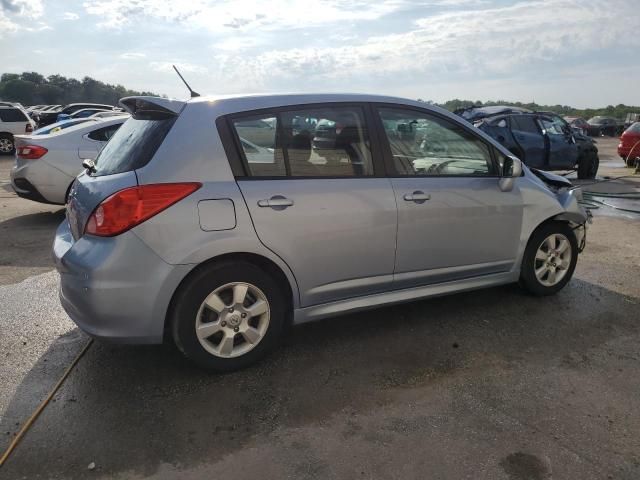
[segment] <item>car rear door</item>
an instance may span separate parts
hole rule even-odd
[[[398,228],[394,280],[394,288],[405,288],[506,272],[513,268],[519,246],[523,212],[523,202],[518,187],[506,193],[499,189],[498,164],[495,160],[492,146],[479,137],[473,129],[425,110],[400,106],[382,106],[377,107],[384,144],[385,158],[390,175],[398,207]]]
[[[397,213],[395,200],[390,181],[383,176],[381,159],[369,132],[365,104],[323,104],[276,109],[231,116],[225,120],[234,142],[243,173],[236,177],[260,241],[288,264],[297,279],[302,306],[309,306],[386,290],[392,285],[394,263]],[[317,123],[302,121],[309,118],[332,121],[341,125],[332,146],[320,151],[313,148],[314,129]],[[264,132],[251,128],[257,122],[274,126],[270,138],[264,138]],[[270,145],[274,148],[256,148],[255,145]],[[246,138],[255,132],[256,138]]]
[[[512,115],[509,117],[510,127],[514,137],[520,148],[523,162],[530,167],[543,168],[547,162],[546,145],[543,133],[532,115]]]

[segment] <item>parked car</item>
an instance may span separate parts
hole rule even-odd
[[[620,142],[618,146],[618,153],[620,156],[626,163],[628,167],[636,166],[640,157],[640,122],[636,122],[624,131],[620,138]]]
[[[10,173],[12,189],[21,197],[38,202],[61,205],[65,203],[71,185],[76,177],[83,169],[82,165],[83,159],[95,159],[100,150],[127,119],[127,117],[116,117],[103,120],[91,120],[43,135],[32,135],[16,136],[16,162]]]
[[[37,112],[34,117],[39,127],[45,126],[58,121],[58,115],[61,114],[69,115],[81,109],[94,108],[101,108],[104,110],[112,110],[113,106],[101,104],[85,103],[75,103],[67,105],[59,110],[55,109]]]
[[[459,110],[455,112],[501,143],[528,166],[548,171],[577,169],[579,179],[595,178],[599,165],[598,150],[593,139],[572,128],[564,119],[552,112],[534,112],[526,109],[504,106],[494,107],[475,107]]]
[[[44,127],[38,129],[33,131],[32,135],[44,135],[54,133],[58,131],[63,130],[72,126],[91,121],[96,121],[89,118],[80,118],[78,119],[72,119],[54,123]]]
[[[22,108],[10,104],[0,105],[0,154],[3,155],[13,154],[15,150],[15,146],[14,135],[28,133],[33,131],[35,124],[28,115]]]
[[[589,128],[589,134],[592,136],[615,136],[619,134],[621,129],[621,124],[614,118],[602,116],[595,116],[588,120]]]
[[[95,113],[90,116],[90,118],[105,118],[109,117],[114,116],[128,115],[128,113],[123,111],[120,109],[115,109],[112,111],[102,111]]]
[[[628,113],[626,116],[624,124],[624,130],[628,129],[631,125],[637,122],[640,122],[640,113]]]
[[[589,135],[590,126],[585,119],[581,117],[565,116],[564,119],[572,128],[577,129],[584,135]]]
[[[583,245],[587,213],[579,204],[580,190],[563,177],[527,168],[499,142],[448,112],[421,102],[383,96],[330,94],[326,95],[274,95],[192,99],[186,102],[153,97],[128,97],[120,102],[132,115],[71,186],[66,217],[56,232],[52,253],[61,276],[60,302],[81,329],[99,339],[133,343],[160,343],[167,336],[191,359],[207,368],[224,371],[245,367],[274,349],[287,325],[426,297],[519,281],[536,296],[556,293],[570,280]],[[345,162],[338,165],[319,162],[308,134],[296,130],[293,118],[322,118],[327,120],[354,119],[340,134]],[[239,140],[258,119],[272,124],[273,162],[266,162],[263,152]]]
[[[94,108],[87,108],[81,109],[69,114],[61,113],[58,114],[57,121],[59,122],[64,120],[80,118],[86,118],[102,112],[117,114],[122,112],[114,112],[113,108],[109,109],[101,107]]]

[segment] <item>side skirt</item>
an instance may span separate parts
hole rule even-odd
[[[461,280],[386,292],[321,304],[295,310],[293,324],[299,324],[319,320],[323,318],[361,311],[382,306],[408,302],[414,300],[473,290],[516,282],[519,276],[519,272],[506,272]]]

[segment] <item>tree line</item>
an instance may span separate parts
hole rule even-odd
[[[159,96],[151,92],[140,92],[127,89],[121,85],[114,85],[105,83],[87,76],[80,80],[65,77],[57,74],[46,77],[36,72],[24,72],[20,74],[5,73],[0,76],[0,101],[19,102],[25,106],[44,104],[58,104],[63,105],[76,102],[84,102],[108,104],[115,106],[122,97],[137,95],[146,95]]]
[[[0,76],[0,100],[18,102],[26,106],[40,104],[59,104],[63,105],[76,102],[86,102],[116,105],[120,99],[127,96],[142,95],[159,96],[155,93],[146,91],[140,92],[127,89],[121,85],[114,85],[105,83],[87,76],[80,80],[65,77],[57,74],[46,77],[36,72],[24,72],[20,74],[5,73]],[[478,101],[454,99],[440,104],[430,101],[425,103],[435,104],[451,111],[472,106],[509,105],[539,111],[552,111],[562,115],[580,116],[587,119],[597,115],[607,116],[620,119],[624,119],[628,113],[640,113],[640,107],[621,104],[615,106],[611,105],[601,108],[578,109],[565,105],[542,105],[535,103],[510,102],[501,100],[484,102]]]

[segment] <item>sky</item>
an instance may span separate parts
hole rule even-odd
[[[187,1],[149,0],[0,0],[0,73],[30,71],[80,78],[86,75],[105,82],[121,84],[130,89],[151,91],[177,98],[187,98],[187,91],[170,67],[175,63],[194,89],[202,94],[281,92],[356,92],[384,94],[442,102],[454,98],[478,100],[505,100],[569,105],[580,108],[624,104],[640,105],[640,0],[359,0],[251,1],[247,0]]]

